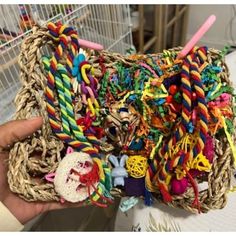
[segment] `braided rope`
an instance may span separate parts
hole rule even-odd
[[[66,105],[64,94],[64,90],[63,83],[61,79],[59,74],[57,72],[57,75],[55,77],[55,81],[56,87],[58,92],[59,104],[61,111],[61,116],[63,131],[64,132],[69,136],[70,136],[70,128],[69,124],[67,120]],[[48,58],[43,58],[43,62],[47,71],[49,71],[50,66],[50,62]]]
[[[59,64],[59,60],[63,53],[64,45],[68,46],[67,38],[65,37],[63,33],[68,33],[70,36],[70,29],[60,25],[57,29],[51,27],[52,32],[52,28],[60,33],[59,39],[60,37],[59,45],[55,51],[54,55],[51,60],[49,68],[48,77],[48,81],[45,96],[49,106],[49,102],[52,106],[53,98],[53,94],[52,90],[56,87],[58,92],[59,100],[59,105],[61,109],[62,117],[63,117],[62,122],[63,129],[66,131],[64,134],[57,128],[55,128],[55,123],[50,122],[55,133],[64,141],[73,146],[75,143],[68,140],[65,135],[70,137],[70,129],[73,134],[76,141],[80,141],[83,145],[87,146],[91,149],[85,148],[81,145],[79,148],[77,145],[77,150],[86,152],[96,159],[97,153],[92,153],[93,149],[89,147],[91,146],[91,145],[87,140],[83,133],[82,127],[78,126],[76,122],[74,113],[72,96],[71,89],[72,91],[71,80],[67,73],[68,69],[71,75],[73,67],[72,62],[77,53],[78,45],[74,45],[71,40],[71,50],[68,51],[66,62],[66,68]],[[93,204],[103,207],[108,206],[97,202],[100,198],[104,199],[103,195],[104,189],[101,184],[95,191],[93,195],[89,198]],[[56,118],[55,114],[52,109],[47,109],[50,113],[49,119]],[[90,186],[88,186],[88,193],[90,196]],[[53,81],[55,75],[55,85]],[[76,34],[73,34],[75,39]],[[54,36],[56,34],[50,33]],[[101,173],[101,169],[98,171]],[[77,37],[76,42],[78,43]],[[83,70],[82,75],[84,76]]]
[[[62,74],[64,90],[65,94],[65,99],[61,98],[63,108],[67,107],[66,108],[67,115],[66,116],[71,129],[76,136],[76,139],[61,130],[61,126],[56,118],[56,114],[54,106],[55,101],[54,96],[55,82],[56,84],[54,75],[56,75],[60,57],[63,55],[63,50],[67,44],[67,36],[62,33],[67,33],[73,36],[72,52],[75,54],[75,50],[76,46],[75,41],[75,34],[71,27],[60,26],[56,27],[52,22],[48,24],[49,31],[54,39],[57,34],[57,32],[62,35],[59,36],[60,41],[51,59],[50,64],[50,69],[48,73],[47,81],[47,85],[45,93],[45,97],[47,101],[47,108],[49,119],[50,124],[54,132],[59,138],[73,147],[78,151],[82,151],[87,153],[93,157],[98,157],[98,153],[96,149],[92,147],[89,142],[84,142],[88,139],[83,135],[81,127],[77,128],[74,116],[73,108],[71,104],[71,96],[70,91],[71,87],[69,78],[66,74]],[[72,54],[68,54],[68,57],[66,61],[68,69],[71,71],[73,66],[71,62],[73,59]],[[61,86],[61,81],[58,80]],[[60,86],[58,88],[62,89]]]
[[[198,55],[202,64],[206,59],[207,48],[201,48],[194,54],[190,54],[185,59],[183,63],[181,74],[181,88],[183,97],[182,104],[182,119],[171,139],[170,139],[168,143],[164,144],[163,148],[159,151],[159,155],[163,157],[159,166],[152,164],[150,165],[148,174],[153,183],[158,182],[156,183],[162,194],[164,201],[172,201],[172,197],[169,193],[169,189],[168,186],[172,177],[171,178],[170,172],[178,165],[182,166],[187,170],[184,166],[188,160],[195,157],[203,150],[206,137],[208,131],[207,126],[207,109],[205,99],[205,94],[202,87],[201,77],[198,70],[199,66],[197,63]],[[199,133],[196,144],[193,149],[189,149],[187,154],[183,150],[174,155],[170,155],[170,150],[181,140],[183,136],[188,131],[188,127],[191,117],[192,110],[191,93],[192,92],[190,78],[196,91],[198,106],[200,121]],[[195,191],[197,196],[197,191]]]
[[[197,57],[196,59],[192,61],[191,68],[191,74],[195,90],[196,90],[198,107],[199,117],[200,117],[199,121],[200,125],[199,130],[200,128],[199,136],[197,140],[197,142],[193,150],[194,157],[196,157],[203,149],[205,145],[207,132],[208,132],[207,119],[208,114],[208,110],[206,105],[205,94],[201,80],[201,76],[199,72],[199,67],[197,61]],[[206,55],[207,53],[207,48],[203,47],[205,48],[199,48],[197,52],[199,57],[202,62],[206,61],[207,57]]]

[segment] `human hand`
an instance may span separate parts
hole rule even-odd
[[[11,212],[19,221],[23,224],[32,219],[36,216],[42,213],[50,210],[66,208],[71,207],[78,207],[77,204],[64,203],[64,204],[53,202],[48,203],[46,202],[28,202],[24,200],[15,194],[10,191],[7,179],[7,160],[10,154],[6,150],[7,147],[12,145],[16,142],[22,140],[28,136],[32,135],[36,131],[42,126],[43,121],[41,117],[37,117],[27,120],[23,120],[11,121],[0,126],[0,200]]]

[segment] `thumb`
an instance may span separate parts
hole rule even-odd
[[[43,123],[43,121],[42,117],[33,117],[33,118],[26,120],[17,120],[8,122],[2,125],[0,125],[0,147],[5,148],[9,145],[13,145],[14,143],[23,139],[31,135],[41,127]]]

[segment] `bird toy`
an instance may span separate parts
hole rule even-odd
[[[69,26],[51,22],[45,27],[34,26],[32,35],[25,39],[20,57],[21,75],[24,84],[16,99],[16,104],[18,108],[16,118],[26,117],[33,112],[43,116],[44,124],[41,131],[36,132],[32,138],[16,143],[10,154],[8,179],[12,191],[29,201],[46,201],[77,202],[105,207],[112,203],[114,195],[137,197],[143,198],[146,205],[151,205],[155,198],[171,206],[183,208],[195,212],[206,212],[210,209],[222,208],[227,191],[231,188],[231,176],[236,160],[234,140],[235,94],[228,77],[228,72],[222,52],[212,49],[194,46],[189,49],[176,48],[162,51],[163,53],[139,55],[137,54],[124,56],[102,50],[82,48],[76,30]],[[53,45],[51,55],[43,55],[37,50],[49,42]],[[208,183],[207,189],[200,191],[198,185],[202,182]],[[15,169],[20,159],[25,166],[20,169]],[[34,55],[34,60],[28,61],[28,52]],[[41,183],[35,182],[34,177],[41,177]],[[82,40],[82,45],[91,45]],[[218,189],[225,189],[224,193]]]

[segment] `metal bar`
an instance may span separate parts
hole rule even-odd
[[[52,4],[49,4],[50,12],[50,19],[52,17],[53,13],[54,9],[53,11],[53,8]]]
[[[44,7],[47,20],[48,19],[50,19],[50,15],[48,9],[49,5],[45,4],[44,3]]]
[[[42,14],[43,18],[43,20],[47,20],[47,17],[45,17],[43,6],[43,5],[40,4],[39,6],[41,9]]]
[[[105,5],[104,8],[104,12],[103,19],[104,19],[106,20],[101,20],[104,22],[99,21],[105,26],[106,29],[104,33],[105,38],[108,38],[109,40],[104,41],[104,45],[106,48],[110,47],[110,46],[113,42],[112,28],[111,25],[112,27],[112,22],[110,22],[109,16],[109,12],[110,10],[108,5]]]
[[[60,8],[64,11],[61,13],[65,16],[67,16],[67,11],[66,13],[67,10],[65,4],[59,5],[63,8]],[[68,14],[69,14],[69,13],[68,12]]]
[[[124,25],[125,27],[126,23],[121,22],[117,21],[100,19],[92,18],[91,16],[90,20],[92,20],[97,21],[102,23],[102,22],[106,23],[115,24],[116,26],[116,24],[120,25]],[[105,14],[109,15],[107,12]],[[113,19],[112,17],[111,19]],[[123,19],[122,20],[123,22]]]
[[[122,35],[124,36],[122,36],[115,42],[106,49],[109,50],[113,47],[115,46],[113,45],[115,45],[125,38],[129,33],[129,31],[124,34]]]
[[[12,50],[13,55],[11,55],[9,51],[7,51],[8,57],[9,55],[9,60],[13,59],[12,58],[12,56],[17,57],[19,56],[17,55],[15,50]],[[3,19],[5,23],[5,25],[7,28],[8,29],[10,30],[7,30],[11,32],[10,28],[7,22],[5,16]],[[17,75],[18,72],[17,67],[16,69],[15,64],[12,65]],[[7,10],[7,11],[9,18],[10,20],[11,18],[11,17],[9,13],[9,10]],[[14,39],[14,38],[10,32],[12,38]],[[6,35],[5,33],[4,35]]]
[[[101,25],[101,35],[106,35],[107,29],[105,22],[103,22],[99,25]],[[106,14],[106,8],[104,5],[100,7],[102,7],[101,9],[101,13],[100,11],[101,16],[107,15]],[[99,42],[105,47],[107,46],[107,42],[106,44],[105,40],[100,40],[99,38]]]
[[[30,5],[25,5],[26,10],[28,17],[29,15],[29,20],[30,28],[32,29],[33,28],[32,21],[31,16],[32,18],[31,14],[32,14],[31,10]]]
[[[91,19],[93,15],[93,10],[91,5],[88,6],[88,7],[91,14],[90,13],[91,16],[88,20],[87,22],[89,23],[88,26],[90,26],[86,28],[89,28],[94,29],[95,28],[94,21],[95,20],[91,20]],[[90,39],[92,34],[90,29],[89,31],[87,30],[89,34],[90,35]]]
[[[22,22],[25,28],[24,30],[23,28],[23,32],[26,32],[27,31],[27,27],[24,20],[22,18],[21,21],[19,20],[19,24],[22,24],[20,23]],[[18,4],[18,8],[20,13],[20,18],[22,16],[21,13],[20,7]],[[22,4],[20,5],[24,7],[25,10],[25,8],[24,4]],[[21,25],[21,26],[22,26],[23,25]]]
[[[15,17],[15,21],[20,28],[21,29],[21,33],[23,33],[24,32],[22,27],[19,21],[19,16],[17,14],[16,10],[13,10],[14,15]],[[13,5],[13,6],[17,8],[17,5]],[[16,36],[15,39],[17,38]]]
[[[128,18],[128,22],[129,34],[130,34],[129,38],[129,42],[130,46],[134,46],[132,44],[133,40],[132,31],[132,26],[130,12],[130,7],[131,6],[127,5]]]
[[[6,84],[7,82],[7,87],[11,87],[10,86],[10,84],[7,76],[6,75],[6,74],[3,70],[2,72],[5,78]],[[5,87],[2,81],[3,80],[0,80],[1,81],[3,90],[6,88],[6,85]]]
[[[116,5],[116,9],[117,13],[118,21],[122,21],[122,17],[123,6],[121,5]],[[125,39],[124,37],[124,40],[121,41],[121,53],[124,54],[125,52],[124,43]],[[120,34],[121,35],[123,35],[123,29],[122,25],[117,25],[119,26]],[[124,18],[123,18],[124,21],[126,19]]]

